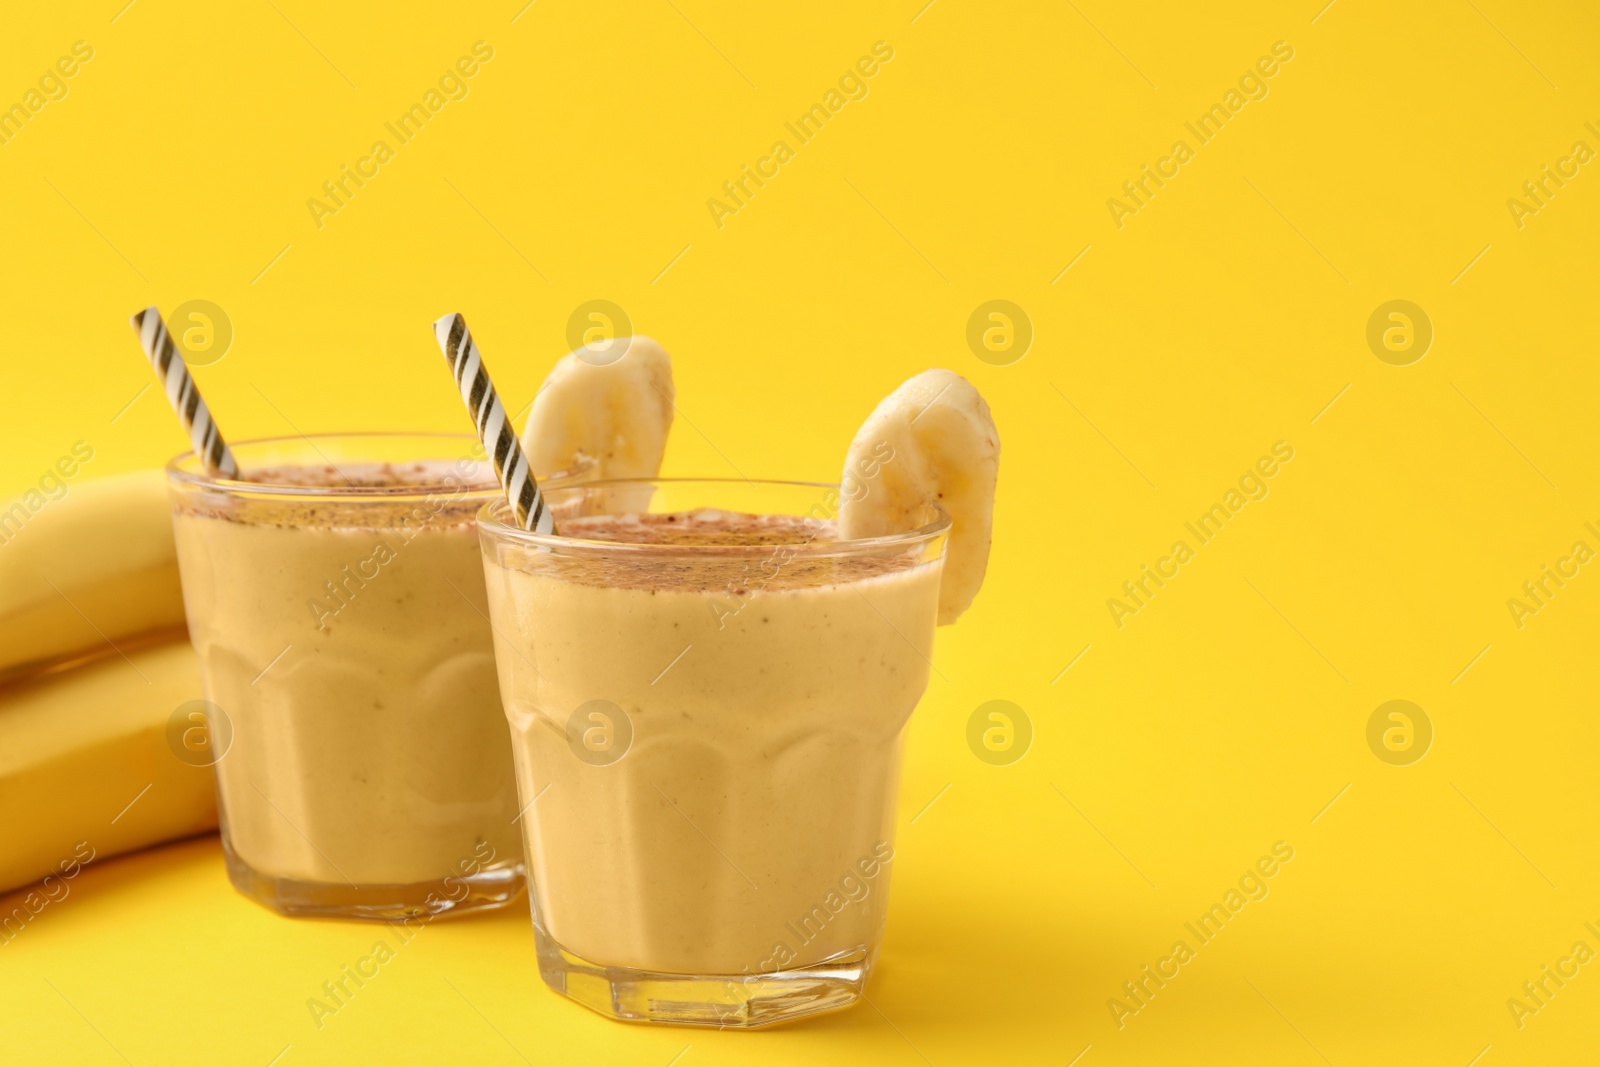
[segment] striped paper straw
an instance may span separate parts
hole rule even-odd
[[[458,313],[444,316],[434,323],[436,339],[450,367],[486,451],[492,459],[494,470],[505,491],[519,528],[543,534],[555,533],[553,519],[543,500],[527,459],[521,448],[463,317]]]
[[[194,452],[209,473],[232,479],[237,477],[238,469],[235,459],[225,442],[175,345],[157,308],[153,306],[131,316],[131,323],[145,352],[163,385],[168,399],[187,431]]]

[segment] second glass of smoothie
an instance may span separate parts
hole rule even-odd
[[[474,513],[501,492],[476,440],[466,435],[355,434],[254,441],[232,446],[242,473],[232,480],[204,472],[191,452],[168,465],[179,564],[190,631],[210,708],[222,840],[230,879],[241,892],[284,914],[396,919],[497,907],[517,899],[524,883],[511,750],[498,696]],[[559,488],[572,475],[541,475],[541,482]]]
[[[774,482],[652,480],[545,489],[558,530],[547,536],[516,529],[499,503],[479,515],[501,687],[518,771],[540,970],[549,986],[612,1018],[721,1027],[759,1026],[849,1005],[861,995],[880,944],[892,867],[897,789],[906,724],[928,682],[948,521],[943,515],[908,533],[852,541],[840,539],[834,519],[839,494],[829,486]]]

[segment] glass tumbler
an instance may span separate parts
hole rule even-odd
[[[499,702],[474,513],[501,493],[477,439],[465,435],[343,434],[250,441],[232,445],[241,473],[235,480],[212,476],[190,452],[168,464],[170,497],[189,631],[199,657],[227,871],[236,889],[280,913],[396,920],[503,906],[519,897],[524,881],[510,743]],[[553,488],[578,475],[543,475]]]
[[[479,526],[501,689],[517,769],[539,965],[548,986],[612,1018],[721,1027],[759,1026],[846,1006],[861,996],[884,926],[904,729],[927,684],[948,522],[942,515],[904,535],[841,541],[833,520],[839,493],[830,485],[732,480],[601,481],[544,491],[558,530],[544,536],[515,528],[501,502],[480,511]]]

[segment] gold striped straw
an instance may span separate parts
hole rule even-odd
[[[157,308],[153,306],[131,316],[131,323],[143,349],[162,383],[169,401],[187,431],[194,452],[209,473],[232,479],[237,477],[238,467],[234,457],[224,440],[175,345]]]
[[[481,359],[481,355],[461,314],[445,315],[434,323],[436,339],[450,367],[479,435],[513,511],[516,524],[522,529],[544,534],[555,533],[553,518],[545,504],[529,465]]]

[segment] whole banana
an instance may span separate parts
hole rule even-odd
[[[183,627],[184,616],[164,474],[159,471],[144,471],[72,484],[60,499],[48,500],[32,511],[21,499],[0,505],[0,681],[84,652],[100,650],[135,635]]]

